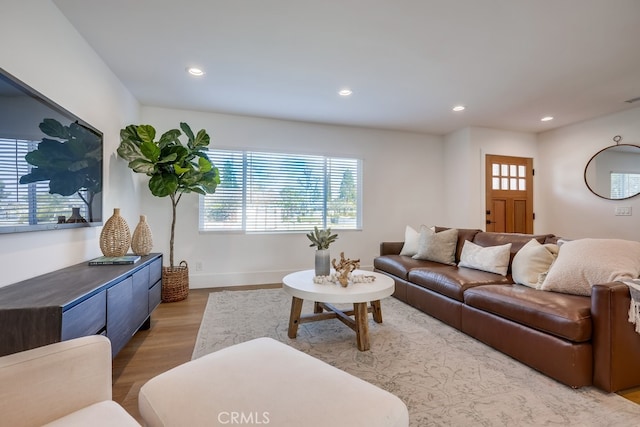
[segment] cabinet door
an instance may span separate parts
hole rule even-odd
[[[148,298],[149,316],[161,302],[161,289],[162,281],[161,283],[162,271],[162,256],[154,261],[150,265],[150,270],[149,291]]]
[[[133,285],[132,293],[133,297],[132,304],[132,327],[134,331],[137,331],[147,318],[149,314],[148,296],[149,290],[149,266],[146,266],[134,273],[132,277],[132,287]]]
[[[106,325],[106,290],[93,296],[62,313],[62,323],[61,340],[67,340],[83,336],[97,334],[104,330]]]
[[[129,277],[107,289],[107,337],[111,340],[112,350],[112,356],[114,356],[120,351],[133,335],[131,314],[133,289],[132,285],[133,281],[132,276]]]

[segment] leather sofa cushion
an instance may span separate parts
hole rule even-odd
[[[462,302],[465,290],[475,286],[490,284],[501,284],[506,285],[512,283],[511,277],[463,267],[449,266],[435,263],[436,267],[426,268],[417,268],[410,271],[408,275],[408,280],[417,285]]]
[[[464,294],[464,300],[465,304],[510,320],[528,327],[563,338],[573,342],[585,342],[590,340],[592,335],[591,301],[589,297],[564,294],[537,290],[520,285],[515,284],[508,286],[497,286],[493,285],[481,286],[469,289]]]
[[[426,267],[427,268],[437,268],[446,265],[439,263],[430,261],[413,259],[413,257],[397,255],[386,255],[374,258],[374,269],[390,274],[394,275],[402,279],[407,280],[409,271],[416,268]]]

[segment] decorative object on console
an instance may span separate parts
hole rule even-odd
[[[139,255],[147,255],[151,252],[153,245],[152,233],[147,221],[146,220],[146,215],[140,215],[140,220],[133,233],[132,238],[131,247],[134,254]]]
[[[337,234],[331,234],[331,228],[323,229],[321,230],[316,226],[313,231],[308,233],[306,235],[311,242],[310,247],[317,247],[315,255],[315,276],[330,276],[330,256],[329,245],[337,240],[338,236]]]
[[[195,136],[187,123],[181,122],[180,129],[172,129],[161,135],[159,140],[155,141],[156,129],[149,125],[130,125],[120,131],[121,143],[117,150],[118,155],[128,162],[128,166],[136,173],[143,173],[150,177],[148,186],[152,194],[157,197],[169,197],[171,201],[172,215],[169,249],[170,247],[169,267],[163,267],[163,298],[164,302],[177,301],[188,296],[188,265],[183,260],[178,267],[174,263],[174,240],[176,220],[176,208],[183,194],[192,192],[203,195],[214,193],[220,181],[219,172],[206,154],[211,138],[203,128]],[[179,138],[184,133],[188,140],[186,145],[181,142]],[[173,286],[177,289],[168,289]],[[164,298],[165,293],[168,299]]]
[[[64,222],[69,223],[85,223],[87,222],[85,218],[80,214],[80,208],[78,207],[73,207],[71,216]]]
[[[100,248],[104,256],[109,257],[120,257],[126,255],[131,243],[131,237],[130,230],[126,221],[120,214],[120,208],[114,208],[113,214],[105,223],[100,236]]]
[[[101,265],[127,265],[134,264],[140,260],[142,256],[136,255],[124,255],[126,256],[112,257],[107,257],[103,256],[101,257],[95,258],[89,261],[88,265],[92,266]]]
[[[332,264],[336,272],[338,280],[342,287],[347,287],[349,279],[349,275],[355,270],[359,268],[360,264],[360,259],[352,260],[344,257],[344,252],[340,252],[340,262],[336,264],[336,259],[332,259]]]

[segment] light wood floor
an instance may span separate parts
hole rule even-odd
[[[162,304],[153,312],[150,330],[139,331],[113,361],[113,399],[120,404],[141,423],[137,401],[138,391],[143,384],[153,377],[167,370],[190,360],[199,328],[210,292],[225,290],[243,290],[259,288],[276,288],[282,285],[265,285],[228,288],[200,289],[191,290],[187,299],[183,301]],[[619,393],[626,398],[640,404],[640,387]]]

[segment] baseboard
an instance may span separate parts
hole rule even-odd
[[[216,274],[200,272],[195,272],[190,269],[189,276],[189,288],[194,289],[250,285],[262,285],[278,283],[282,283],[282,278],[288,274],[295,272],[297,270],[264,271],[260,272],[240,272]],[[361,266],[362,270],[372,271],[373,266]]]

